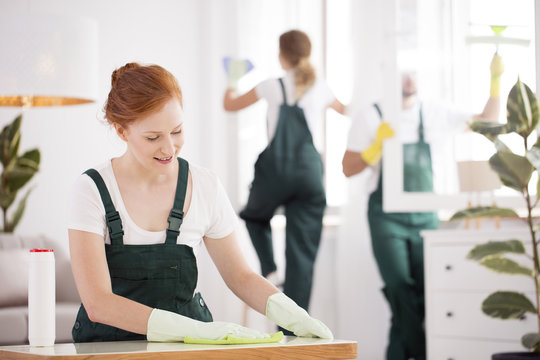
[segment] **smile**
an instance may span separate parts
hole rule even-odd
[[[157,158],[159,157],[154,157],[154,159],[155,159],[161,163],[169,163],[172,159],[174,157],[170,156],[167,156],[169,157]]]

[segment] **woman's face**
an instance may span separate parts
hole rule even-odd
[[[172,169],[178,155],[184,143],[183,124],[183,111],[178,100],[175,97],[165,104],[163,108],[157,112],[148,116],[142,118],[130,124],[125,128],[115,124],[117,132],[122,139],[127,142],[128,149],[141,165],[149,170],[159,173],[165,173]]]

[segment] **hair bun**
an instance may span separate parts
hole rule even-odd
[[[114,70],[111,76],[111,84],[114,88],[115,83],[117,82],[121,75],[128,71],[132,69],[139,68],[141,65],[137,63],[133,62],[129,63],[127,63],[123,66]]]

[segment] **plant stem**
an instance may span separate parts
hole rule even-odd
[[[535,297],[537,317],[538,327],[538,331],[540,334],[540,298],[538,281],[539,271],[539,259],[537,246],[536,235],[534,228],[532,216],[532,211],[533,207],[531,204],[531,198],[527,187],[525,187],[525,192],[524,192],[527,204],[528,216],[528,222],[531,235],[533,254],[534,269],[533,273],[535,289]]]

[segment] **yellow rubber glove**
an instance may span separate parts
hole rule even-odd
[[[184,341],[185,336],[194,339],[221,340],[231,335],[237,338],[252,339],[263,339],[270,338],[270,335],[234,323],[224,322],[202,322],[173,312],[157,309],[153,309],[147,324],[147,341],[168,342]]]
[[[367,164],[371,165],[377,163],[380,159],[382,155],[382,144],[385,139],[390,138],[394,136],[394,131],[388,122],[382,122],[379,126],[376,133],[376,138],[374,142],[366,149],[361,153],[362,157]]]
[[[490,92],[490,97],[500,97],[500,78],[504,71],[504,64],[500,55],[496,52],[493,57],[490,66],[491,77]]]
[[[283,328],[293,332],[296,336],[303,337],[317,337],[325,339],[333,339],[333,334],[327,326],[319,320],[312,317],[292,300],[283,293],[279,292],[272,295],[268,299],[266,309],[266,317],[274,322]]]

